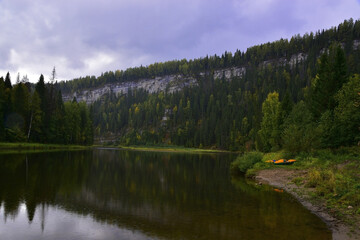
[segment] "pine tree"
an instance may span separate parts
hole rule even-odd
[[[43,116],[41,109],[41,100],[39,96],[37,91],[35,91],[32,96],[31,98],[30,109],[31,114],[30,115],[30,119],[28,131],[27,138],[33,142],[42,142],[42,131],[41,126],[42,128],[42,114]]]
[[[54,83],[56,79],[56,70],[54,65],[52,72],[51,73],[50,79],[51,83]]]
[[[5,85],[3,78],[1,76],[0,81],[0,141],[3,141],[5,138],[5,124],[4,126],[5,118],[4,120],[5,116],[6,105],[5,107],[6,102]]]
[[[47,130],[49,125],[48,124],[49,114],[47,106],[48,102],[48,97],[47,91],[44,80],[44,76],[41,74],[37,83],[35,87],[35,91],[37,94],[40,100],[40,102],[41,120],[39,124],[41,129],[42,130],[38,131],[39,136],[37,136],[37,140],[41,142],[46,142],[47,140],[47,135],[48,131]]]
[[[334,111],[335,113],[334,121],[338,128],[336,142],[335,144],[338,146],[345,145],[356,145],[360,140],[360,77],[357,73],[344,85],[336,95],[335,98],[338,104]]]
[[[46,109],[46,89],[44,79],[44,77],[41,73],[39,80],[36,85],[35,87],[35,91],[37,92],[39,99],[40,97],[41,105],[41,109],[44,113]]]
[[[346,59],[343,51],[340,45],[336,44],[331,46],[329,50],[329,54],[325,53],[321,56],[318,65],[318,72],[315,78],[311,87],[311,91],[310,95],[311,97],[309,104],[313,114],[317,119],[320,118],[321,114],[327,110],[333,111],[336,105],[336,100],[335,102],[334,96],[337,92],[348,79],[347,74],[347,70]]]
[[[296,153],[310,151],[314,148],[319,147],[319,132],[317,129],[316,123],[314,121],[311,113],[304,102],[302,101],[295,105],[287,118],[284,122],[284,130],[282,136],[282,140],[284,149],[291,153]]]
[[[10,89],[12,89],[11,78],[10,79],[10,74],[11,73],[7,72],[5,80],[5,88]]]
[[[6,126],[9,130],[10,135],[9,136],[9,141],[26,141],[26,137],[28,124],[29,120],[29,93],[27,88],[24,84],[20,83],[15,85],[11,92],[12,113],[7,116]],[[11,89],[6,89],[9,90]]]

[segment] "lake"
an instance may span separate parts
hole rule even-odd
[[[321,220],[306,209],[287,193],[275,191],[271,186],[259,186],[242,178],[232,178],[229,172],[229,164],[237,156],[230,154],[199,154],[165,153],[116,150],[109,149],[97,149],[85,151],[0,154],[0,240],[12,239],[139,239],[271,239],[331,239],[331,233]]]

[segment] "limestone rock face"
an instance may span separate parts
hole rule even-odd
[[[356,50],[359,48],[360,44],[360,40],[354,40],[353,43],[353,49]]]
[[[220,79],[224,77],[227,80],[231,80],[232,77],[243,77],[246,72],[246,68],[244,67],[232,67],[234,68],[230,68],[218,70],[214,71],[214,79]]]
[[[298,63],[305,61],[307,58],[307,54],[303,53],[300,53],[292,55],[290,61],[289,60],[290,66],[294,66],[297,62]]]
[[[75,96],[78,101],[83,101],[89,104],[94,102],[106,94],[112,92],[116,94],[126,94],[129,89],[144,89],[150,93],[160,92],[162,91],[173,92],[178,91],[182,89],[187,86],[193,86],[198,85],[197,79],[190,77],[185,77],[181,75],[170,75],[161,77],[156,77],[153,79],[141,79],[137,81],[124,82],[118,83],[107,84],[103,86],[97,88],[84,90],[75,92],[71,94],[63,94],[63,101],[71,101]]]
[[[193,77],[189,77],[181,75],[168,75],[166,76],[143,79],[136,81],[125,82],[108,84],[97,88],[91,89],[86,89],[69,94],[63,94],[63,101],[71,101],[75,96],[78,101],[83,101],[89,104],[93,103],[104,95],[108,93],[112,92],[116,94],[126,94],[129,89],[143,89],[150,93],[162,92],[166,91],[170,93],[178,91],[188,86],[198,86],[198,80]],[[233,77],[243,77],[246,71],[246,67],[233,67],[214,71],[214,78],[224,78],[229,81]],[[201,78],[206,75],[205,73],[200,73]]]

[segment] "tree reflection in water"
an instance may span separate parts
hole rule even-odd
[[[231,179],[228,171],[233,155],[227,154],[192,154],[144,152],[111,150],[96,150],[92,151],[39,153],[0,155],[0,202],[5,225],[8,218],[16,219],[21,205],[26,209],[28,221],[31,225],[35,215],[40,216],[42,228],[46,227],[56,209],[64,209],[66,213],[90,217],[103,226],[112,225],[118,229],[138,231],[150,238],[181,239],[269,239],[330,239],[331,235],[324,224],[286,194],[281,194],[266,188],[247,184],[243,178]]]

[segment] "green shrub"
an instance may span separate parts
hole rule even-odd
[[[253,167],[256,163],[261,161],[263,156],[263,154],[259,152],[251,152],[247,153],[243,154],[245,155],[238,156],[236,160],[235,161],[231,163],[231,170],[236,173],[237,172],[246,173],[247,170]]]

